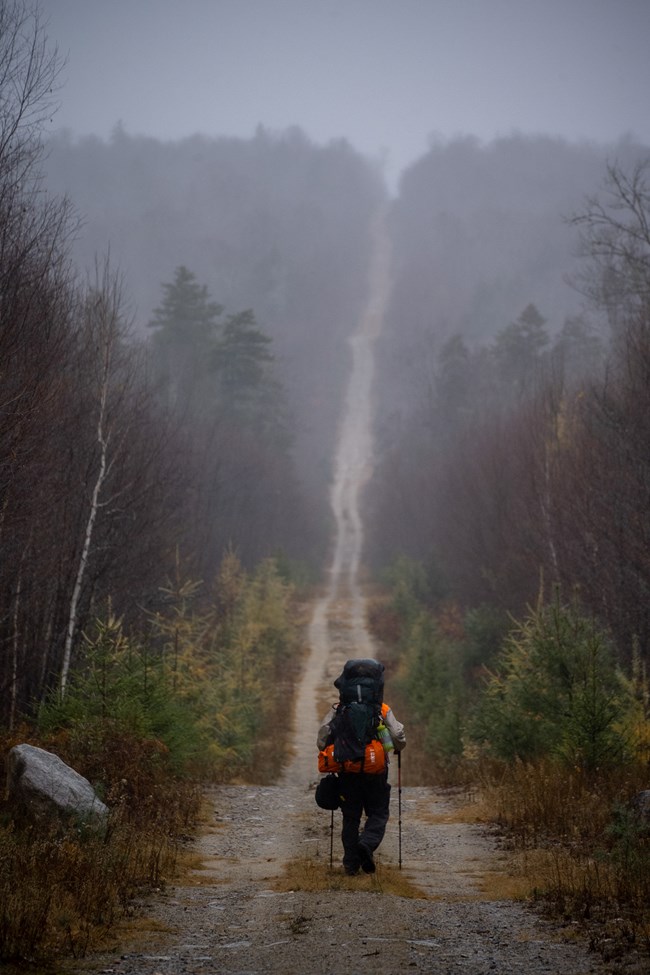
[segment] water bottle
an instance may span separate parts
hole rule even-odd
[[[377,737],[381,744],[385,752],[391,751],[394,747],[391,735],[383,722],[380,722],[377,728]]]

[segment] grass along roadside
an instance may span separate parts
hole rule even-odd
[[[287,864],[283,875],[275,883],[275,889],[282,892],[293,891],[315,892],[324,891],[351,891],[360,890],[373,893],[417,899],[423,899],[426,895],[400,871],[392,866],[380,864],[374,874],[359,874],[353,877],[348,877],[339,866],[331,868],[328,863],[308,857],[291,859]]]
[[[47,962],[65,955],[80,957],[97,944],[118,920],[129,913],[129,905],[137,892],[161,886],[174,873],[178,844],[161,823],[144,829],[125,816],[112,816],[107,834],[85,834],[76,827],[19,827],[5,823],[0,828],[0,853],[2,864],[0,879],[0,943],[4,960]]]
[[[489,819],[499,826],[503,845],[520,864],[534,900],[559,922],[581,926],[594,947],[608,957],[633,950],[650,959],[650,824],[633,812],[628,800],[647,783],[647,771],[635,768],[602,770],[598,775],[587,777],[579,770],[551,762],[538,762],[491,769],[483,784],[483,799]]]
[[[197,586],[180,580],[169,588],[166,615],[156,614],[147,638],[126,632],[121,621],[110,614],[94,621],[83,641],[78,669],[71,677],[64,700],[55,696],[39,710],[36,721],[0,738],[0,772],[11,746],[25,741],[53,752],[87,778],[111,811],[107,830],[99,835],[70,824],[35,825],[26,821],[4,801],[0,802],[0,961],[51,963],[67,956],[79,957],[97,945],[130,911],[134,897],[173,880],[185,838],[194,832],[201,802],[201,782],[226,782],[237,776],[262,782],[272,777],[264,747],[266,727],[285,727],[281,719],[292,700],[300,648],[300,605],[270,559],[249,575],[232,554],[226,555],[214,588],[199,599]],[[274,748],[284,753],[287,740],[276,734]]]

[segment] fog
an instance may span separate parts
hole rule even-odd
[[[3,338],[9,389],[3,425],[4,534],[12,544],[4,569],[1,638],[12,650],[1,683],[16,703],[67,656],[79,592],[77,563],[98,520],[83,596],[87,617],[110,598],[117,615],[152,605],[179,551],[191,579],[216,580],[224,551],[234,552],[247,570],[279,552],[283,572],[309,582],[333,555],[332,577],[352,581],[350,629],[362,645],[356,569],[381,572],[403,555],[425,567],[427,609],[446,598],[450,607],[494,606],[515,618],[536,601],[540,580],[584,593],[588,612],[601,615],[623,649],[650,645],[648,482],[650,226],[649,0],[393,0],[33,0],[2,4],[16,33],[5,32],[2,175]],[[48,50],[53,43],[66,60],[53,87]],[[17,658],[33,654],[40,677],[28,667],[17,688]],[[102,436],[105,408],[115,420],[115,437]],[[48,113],[54,87],[61,107]]]
[[[420,511],[431,492],[421,476],[421,456],[436,453],[452,426],[446,412],[481,414],[485,390],[495,385],[483,366],[494,341],[542,322],[540,341],[550,348],[573,341],[578,356],[591,356],[595,341],[607,341],[599,322],[583,317],[583,297],[568,282],[580,270],[576,229],[566,219],[599,190],[612,160],[631,167],[650,155],[649,0],[50,0],[41,6],[50,43],[67,59],[59,80],[60,110],[53,115],[48,131],[47,185],[57,195],[67,195],[82,219],[72,250],[73,261],[82,272],[107,252],[123,274],[131,313],[140,339],[176,270],[184,265],[229,315],[252,309],[263,333],[271,339],[277,377],[285,393],[305,518],[321,541],[330,525],[329,486],[337,468],[342,406],[353,366],[350,339],[368,307],[373,232],[378,212],[385,212],[391,262],[386,281],[385,313],[376,343],[372,409],[375,484],[383,480],[396,497],[375,497],[374,525],[364,523],[365,544],[375,535],[376,561],[389,561],[397,550],[420,556],[430,531],[394,516],[410,508]],[[241,496],[243,484],[258,491],[240,520],[251,538],[269,517],[265,477],[232,476],[232,497]],[[446,362],[449,377],[461,370],[479,405],[433,396]],[[435,428],[438,439],[423,444],[407,435]],[[400,493],[393,469],[414,487],[413,499]],[[358,481],[347,511],[356,510]],[[292,545],[300,533],[283,528]],[[360,533],[356,538],[354,564],[359,561]]]
[[[60,109],[51,123],[80,135],[95,134],[105,138],[119,121],[128,133],[173,140],[194,134],[251,136],[259,123],[273,130],[298,125],[318,143],[344,137],[365,154],[382,161],[393,186],[403,168],[427,150],[430,138],[470,134],[486,141],[515,131],[610,142],[627,133],[650,143],[650,115],[647,110],[650,75],[647,40],[650,35],[650,4],[645,0],[271,0],[50,0],[43,6],[48,35],[68,61],[61,78]]]

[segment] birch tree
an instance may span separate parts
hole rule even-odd
[[[100,275],[98,271],[95,287],[90,290],[86,298],[83,323],[84,340],[91,355],[88,365],[91,371],[91,398],[94,402],[94,455],[86,488],[88,492],[87,509],[84,532],[70,601],[59,685],[60,697],[64,698],[68,680],[74,643],[78,626],[80,601],[93,551],[98,519],[111,500],[106,491],[114,465],[119,461],[121,448],[126,434],[125,426],[120,427],[119,399],[124,395],[124,387],[120,388],[124,333],[125,327],[121,309],[122,302],[120,281],[111,273],[107,261]]]

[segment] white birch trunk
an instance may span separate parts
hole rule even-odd
[[[62,700],[65,696],[70,668],[72,649],[77,628],[79,603],[90,554],[94,530],[100,505],[100,496],[108,470],[108,450],[110,437],[106,431],[106,417],[111,365],[111,350],[115,339],[114,318],[109,309],[107,323],[104,309],[100,309],[100,333],[103,340],[103,358],[100,382],[100,400],[97,424],[96,439],[100,449],[99,466],[91,497],[83,544],[71,599],[59,685],[59,695]]]

